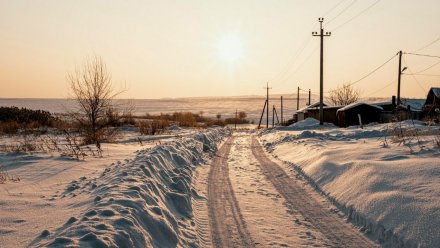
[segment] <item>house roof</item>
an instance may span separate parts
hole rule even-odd
[[[311,104],[300,109],[295,112],[303,112],[308,109],[312,108],[319,107],[320,103],[321,102],[316,102],[312,104]],[[323,103],[323,106],[329,106],[325,103]]]
[[[354,108],[361,105],[366,105],[376,108],[380,110],[383,110],[383,108],[379,106],[366,103],[362,102],[355,102],[357,103],[353,103],[346,106],[337,110],[337,112],[344,111],[349,109]]]
[[[437,88],[433,87],[430,89],[430,93],[432,91],[434,95],[438,98],[440,98],[440,88]]]
[[[434,103],[432,102],[436,102],[435,99],[440,99],[440,88],[438,88],[432,87],[429,91],[425,101],[424,105],[428,105]]]

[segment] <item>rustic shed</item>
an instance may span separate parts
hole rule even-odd
[[[338,124],[336,112],[343,106],[325,106],[324,108],[323,106],[323,111],[324,117],[323,122],[330,123],[332,123],[336,125]],[[306,113],[307,117],[315,118],[315,119],[319,120],[319,107],[314,107],[316,108],[312,108],[305,110],[307,111]]]
[[[436,115],[438,111],[438,110],[435,109],[440,109],[440,88],[434,88],[434,87],[429,90],[425,103],[423,107],[423,112],[428,116]]]
[[[359,115],[361,116],[362,124],[366,124],[374,122],[379,122],[381,117],[381,113],[383,110],[383,108],[375,105],[359,102],[358,103],[354,103],[341,108],[336,112],[339,127],[346,127],[354,125],[359,125]]]
[[[318,108],[319,109],[320,102],[316,102],[312,104],[311,104],[300,109],[296,111],[296,112],[294,115],[294,120],[297,121],[301,121],[309,117],[307,114],[309,109],[314,109]],[[327,106],[327,104],[323,103],[323,106]]]

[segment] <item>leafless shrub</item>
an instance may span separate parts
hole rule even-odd
[[[86,61],[82,68],[78,68],[74,74],[69,74],[68,79],[74,100],[78,103],[79,109],[76,113],[71,113],[73,118],[79,123],[82,131],[84,144],[96,144],[98,148],[103,140],[107,140],[107,135],[114,133],[106,130],[109,126],[105,116],[114,109],[113,104],[113,99],[119,93],[114,93],[111,82],[111,77],[101,57],[95,56]]]
[[[7,173],[3,171],[0,170],[0,184],[3,184],[7,181],[8,177]]]
[[[437,130],[433,138],[433,142],[436,147],[440,149],[440,128],[438,129]]]
[[[139,132],[143,135],[155,135],[161,133],[165,130],[170,126],[169,121],[165,119],[154,119],[156,120],[148,121],[140,121],[138,122],[138,126]]]
[[[64,130],[65,137],[67,144],[66,142],[65,148],[67,149],[62,150],[62,151],[61,155],[65,156],[72,157],[78,160],[81,158],[84,159],[87,154],[81,148],[78,136],[76,136],[66,130]]]
[[[421,134],[419,129],[415,125],[413,121],[410,127],[402,127],[402,122],[398,122],[391,127],[388,132],[392,142],[396,143],[396,144],[405,146],[409,149],[410,153],[414,153],[415,149],[414,148],[418,147],[420,151],[421,150],[425,149],[425,145],[423,143],[421,139]]]
[[[19,177],[14,177],[10,175],[5,171],[0,168],[0,184],[3,184],[7,182],[8,180],[11,181],[17,182],[21,180],[20,179]]]
[[[354,89],[352,85],[348,83],[345,83],[341,86],[339,86],[329,91],[329,95],[327,99],[331,104],[339,106],[344,106],[358,101],[360,97],[360,91],[355,89]]]

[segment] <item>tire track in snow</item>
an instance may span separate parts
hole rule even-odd
[[[247,228],[239,207],[229,176],[229,170],[227,161],[234,138],[230,137],[222,146],[217,153],[217,157],[213,160],[208,180],[208,201],[210,222],[211,228],[212,242],[214,247],[253,247],[254,243]]]
[[[315,198],[310,196],[308,192],[298,183],[293,178],[289,177],[281,167],[267,157],[262,147],[254,135],[252,138],[252,151],[254,155],[260,163],[261,169],[269,181],[271,181],[277,190],[290,205],[293,209],[302,215],[320,232],[336,247],[376,247],[379,246],[366,237],[352,226],[333,214],[322,206]]]

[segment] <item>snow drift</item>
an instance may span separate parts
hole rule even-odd
[[[373,236],[383,245],[389,247],[440,247],[440,235],[438,231],[440,224],[440,169],[439,165],[440,151],[434,140],[440,136],[439,127],[430,127],[416,121],[405,121],[400,123],[390,124],[371,125],[361,129],[352,128],[344,129],[298,129],[294,131],[280,131],[263,133],[259,136],[268,151],[306,178],[316,189],[326,196],[345,213],[351,221],[361,226],[363,231]],[[419,136],[394,141],[393,133],[399,135],[404,132]]]
[[[98,178],[81,178],[72,182],[65,190],[64,195],[88,193],[92,196],[86,211],[80,216],[71,216],[64,225],[55,230],[42,230],[41,235],[34,240],[31,246],[43,247],[116,247],[173,247],[177,246],[198,247],[199,241],[193,217],[191,199],[200,197],[191,185],[193,169],[198,165],[205,162],[206,156],[212,154],[217,150],[217,145],[223,137],[229,135],[227,130],[220,128],[213,128],[205,132],[171,141],[155,147],[137,151],[134,159],[114,163],[104,170]]]

